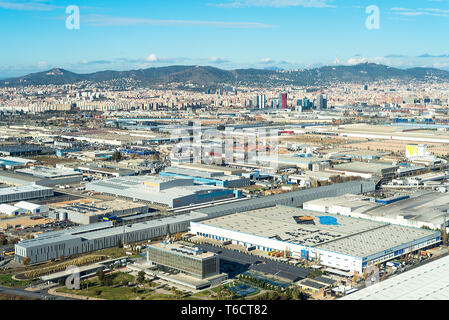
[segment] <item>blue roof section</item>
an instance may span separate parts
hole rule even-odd
[[[319,220],[319,224],[320,223],[324,225],[341,225],[338,222],[337,218],[329,216],[318,216]]]

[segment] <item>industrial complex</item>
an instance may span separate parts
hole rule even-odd
[[[160,204],[172,208],[179,207],[222,199],[231,198],[235,197],[233,189],[224,189],[206,185],[202,186],[193,184],[193,179],[187,179],[168,177],[142,176],[131,176],[129,177],[115,178],[104,181],[90,183],[86,185],[86,190],[114,195],[114,196],[140,200],[152,203]]]
[[[444,22],[449,21],[449,0],[408,1],[403,6],[377,3],[344,4],[334,0],[266,0],[160,1],[94,1],[89,7],[46,0],[0,1],[0,23],[5,31],[0,69],[0,300],[112,300],[151,301],[164,319],[202,318],[280,318],[285,305],[267,301],[301,301],[292,305],[294,318],[304,316],[304,300],[395,300],[393,317],[405,317],[397,300],[449,300],[449,52],[444,52],[447,39]],[[353,302],[342,311],[329,307],[331,317],[363,314],[351,310]],[[185,300],[172,308],[160,305],[159,300]],[[20,307],[6,305],[3,314],[10,309],[19,317]],[[317,317],[324,310],[313,303],[311,312]],[[436,309],[419,307],[429,314]],[[96,308],[104,318],[105,308]],[[301,41],[293,41],[299,30]],[[37,308],[28,308],[35,317]]]
[[[309,260],[314,260],[325,266],[342,270],[362,273],[367,265],[386,261],[406,253],[433,246],[441,242],[441,236],[439,232],[405,227],[330,214],[322,215],[306,210],[282,206],[267,208],[237,213],[199,222],[192,222],[190,232],[204,237],[241,244],[246,247],[268,252],[273,251],[281,251],[294,258]]]
[[[90,225],[42,235],[30,240],[24,240],[15,246],[16,258],[19,262],[25,257],[29,258],[31,263],[43,262],[62,257],[67,257],[90,252],[116,246],[119,242],[124,243],[137,242],[164,236],[169,232],[175,233],[187,230],[191,221],[197,220],[205,217],[203,214],[191,213],[128,225],[121,227],[114,227],[112,222],[103,222]]]
[[[449,285],[449,257],[444,257],[417,268],[398,275],[390,279],[380,282],[374,284],[356,292],[350,294],[340,299],[341,300],[432,300],[449,300],[449,292],[447,289]]]

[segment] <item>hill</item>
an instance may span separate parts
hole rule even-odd
[[[96,83],[111,81],[118,83],[133,83],[139,86],[155,87],[170,84],[177,84],[181,86],[188,84],[200,86],[216,86],[225,84],[236,85],[264,86],[277,85],[296,85],[309,86],[320,85],[338,82],[356,82],[361,83],[394,79],[404,81],[424,81],[428,80],[449,81],[449,72],[432,68],[422,68],[400,69],[373,63],[364,63],[350,66],[328,66],[317,68],[291,71],[263,69],[239,69],[230,71],[208,66],[171,66],[125,71],[103,71],[87,74],[78,74],[59,68],[37,73],[33,73],[25,76],[1,80],[0,86],[7,86],[11,87],[35,85],[55,85],[72,84],[81,82]]]

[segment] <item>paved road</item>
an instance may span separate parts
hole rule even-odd
[[[41,290],[40,294],[39,292],[33,292],[27,291],[22,288],[16,288],[0,287],[0,293],[2,293],[14,295],[31,298],[42,300],[77,300],[75,299],[47,294],[49,289]]]

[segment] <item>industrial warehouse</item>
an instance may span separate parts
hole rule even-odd
[[[19,201],[32,199],[45,198],[53,196],[54,192],[52,188],[36,185],[25,185],[21,186],[4,188],[0,188],[0,203],[6,203],[15,201]]]
[[[303,208],[314,211],[324,213],[329,213],[377,221],[394,224],[419,228],[441,229],[443,226],[448,227],[449,223],[446,217],[449,210],[449,195],[439,193],[422,191],[406,194],[398,194],[389,198],[377,199],[362,195],[354,195],[348,194],[336,197],[325,198],[308,201],[303,204]]]
[[[213,185],[221,187],[234,188],[239,188],[250,185],[250,179],[241,176],[233,175],[225,175],[221,172],[210,172],[193,169],[188,169],[173,167],[169,167],[164,170],[166,171],[160,172],[160,176],[194,179],[194,183],[201,184],[209,185]]]
[[[140,214],[148,213],[148,206],[141,203],[134,202],[115,199],[112,201],[91,202],[85,201],[74,201],[67,204],[66,203],[53,205],[54,210],[49,213],[49,217],[56,220],[68,220],[83,225],[95,223],[103,221],[111,221],[115,220],[119,217]]]
[[[236,213],[200,222],[192,222],[190,232],[204,237],[224,241],[231,241],[238,245],[263,251],[285,251],[286,255],[297,259],[314,260],[325,266],[346,271],[362,273],[366,266],[372,263],[384,262],[409,252],[433,246],[441,242],[440,232],[388,224],[384,223],[329,214],[325,215],[306,210],[284,206],[277,206],[268,208]]]
[[[116,246],[120,238],[124,244],[129,241],[145,241],[156,237],[165,236],[168,232],[172,233],[188,231],[191,226],[189,222],[193,222],[246,210],[245,208],[265,208],[274,206],[278,203],[300,205],[305,201],[315,199],[327,195],[339,195],[349,192],[354,193],[374,190],[374,183],[353,181],[336,185],[320,187],[310,190],[302,190],[286,194],[275,195],[262,198],[247,200],[237,203],[226,204],[202,209],[186,214],[165,217],[135,224],[117,227],[113,227],[112,221],[100,222],[61,231],[57,231],[46,234],[37,234],[35,239],[22,240],[15,247],[17,260],[20,261],[26,257],[30,258],[30,263],[43,262],[63,256],[68,257],[74,255]],[[169,185],[172,179],[162,179]],[[154,187],[160,187],[159,183]],[[134,219],[131,214],[130,220]],[[123,221],[128,219],[124,216]],[[151,215],[154,213],[146,213]]]
[[[432,300],[449,300],[449,294],[448,288],[449,284],[449,257],[446,256],[437,260],[416,268],[407,272],[381,282],[376,283],[361,290],[345,296],[340,300]]]
[[[234,190],[193,184],[193,179],[184,179],[169,177],[147,176],[128,176],[130,177],[115,178],[97,182],[90,183],[86,185],[86,190],[108,194],[121,197],[144,201],[151,203],[159,204],[173,208],[185,206],[235,197]]]
[[[75,183],[79,183],[83,178],[81,173],[71,169],[39,166],[35,166],[24,169],[20,169],[13,172],[9,171],[0,171],[0,182],[12,185],[18,186],[30,184],[53,187],[57,185],[63,185]]]
[[[159,219],[124,226],[114,227],[112,222],[103,222],[45,234],[39,235],[34,239],[30,239],[24,240],[15,245],[16,260],[20,262],[23,258],[28,257],[31,263],[35,263],[44,262],[53,259],[81,254],[116,246],[119,242],[128,243],[142,241],[163,236],[169,232],[174,233],[185,231],[189,228],[190,222],[205,218],[205,214],[193,213],[171,216]]]

